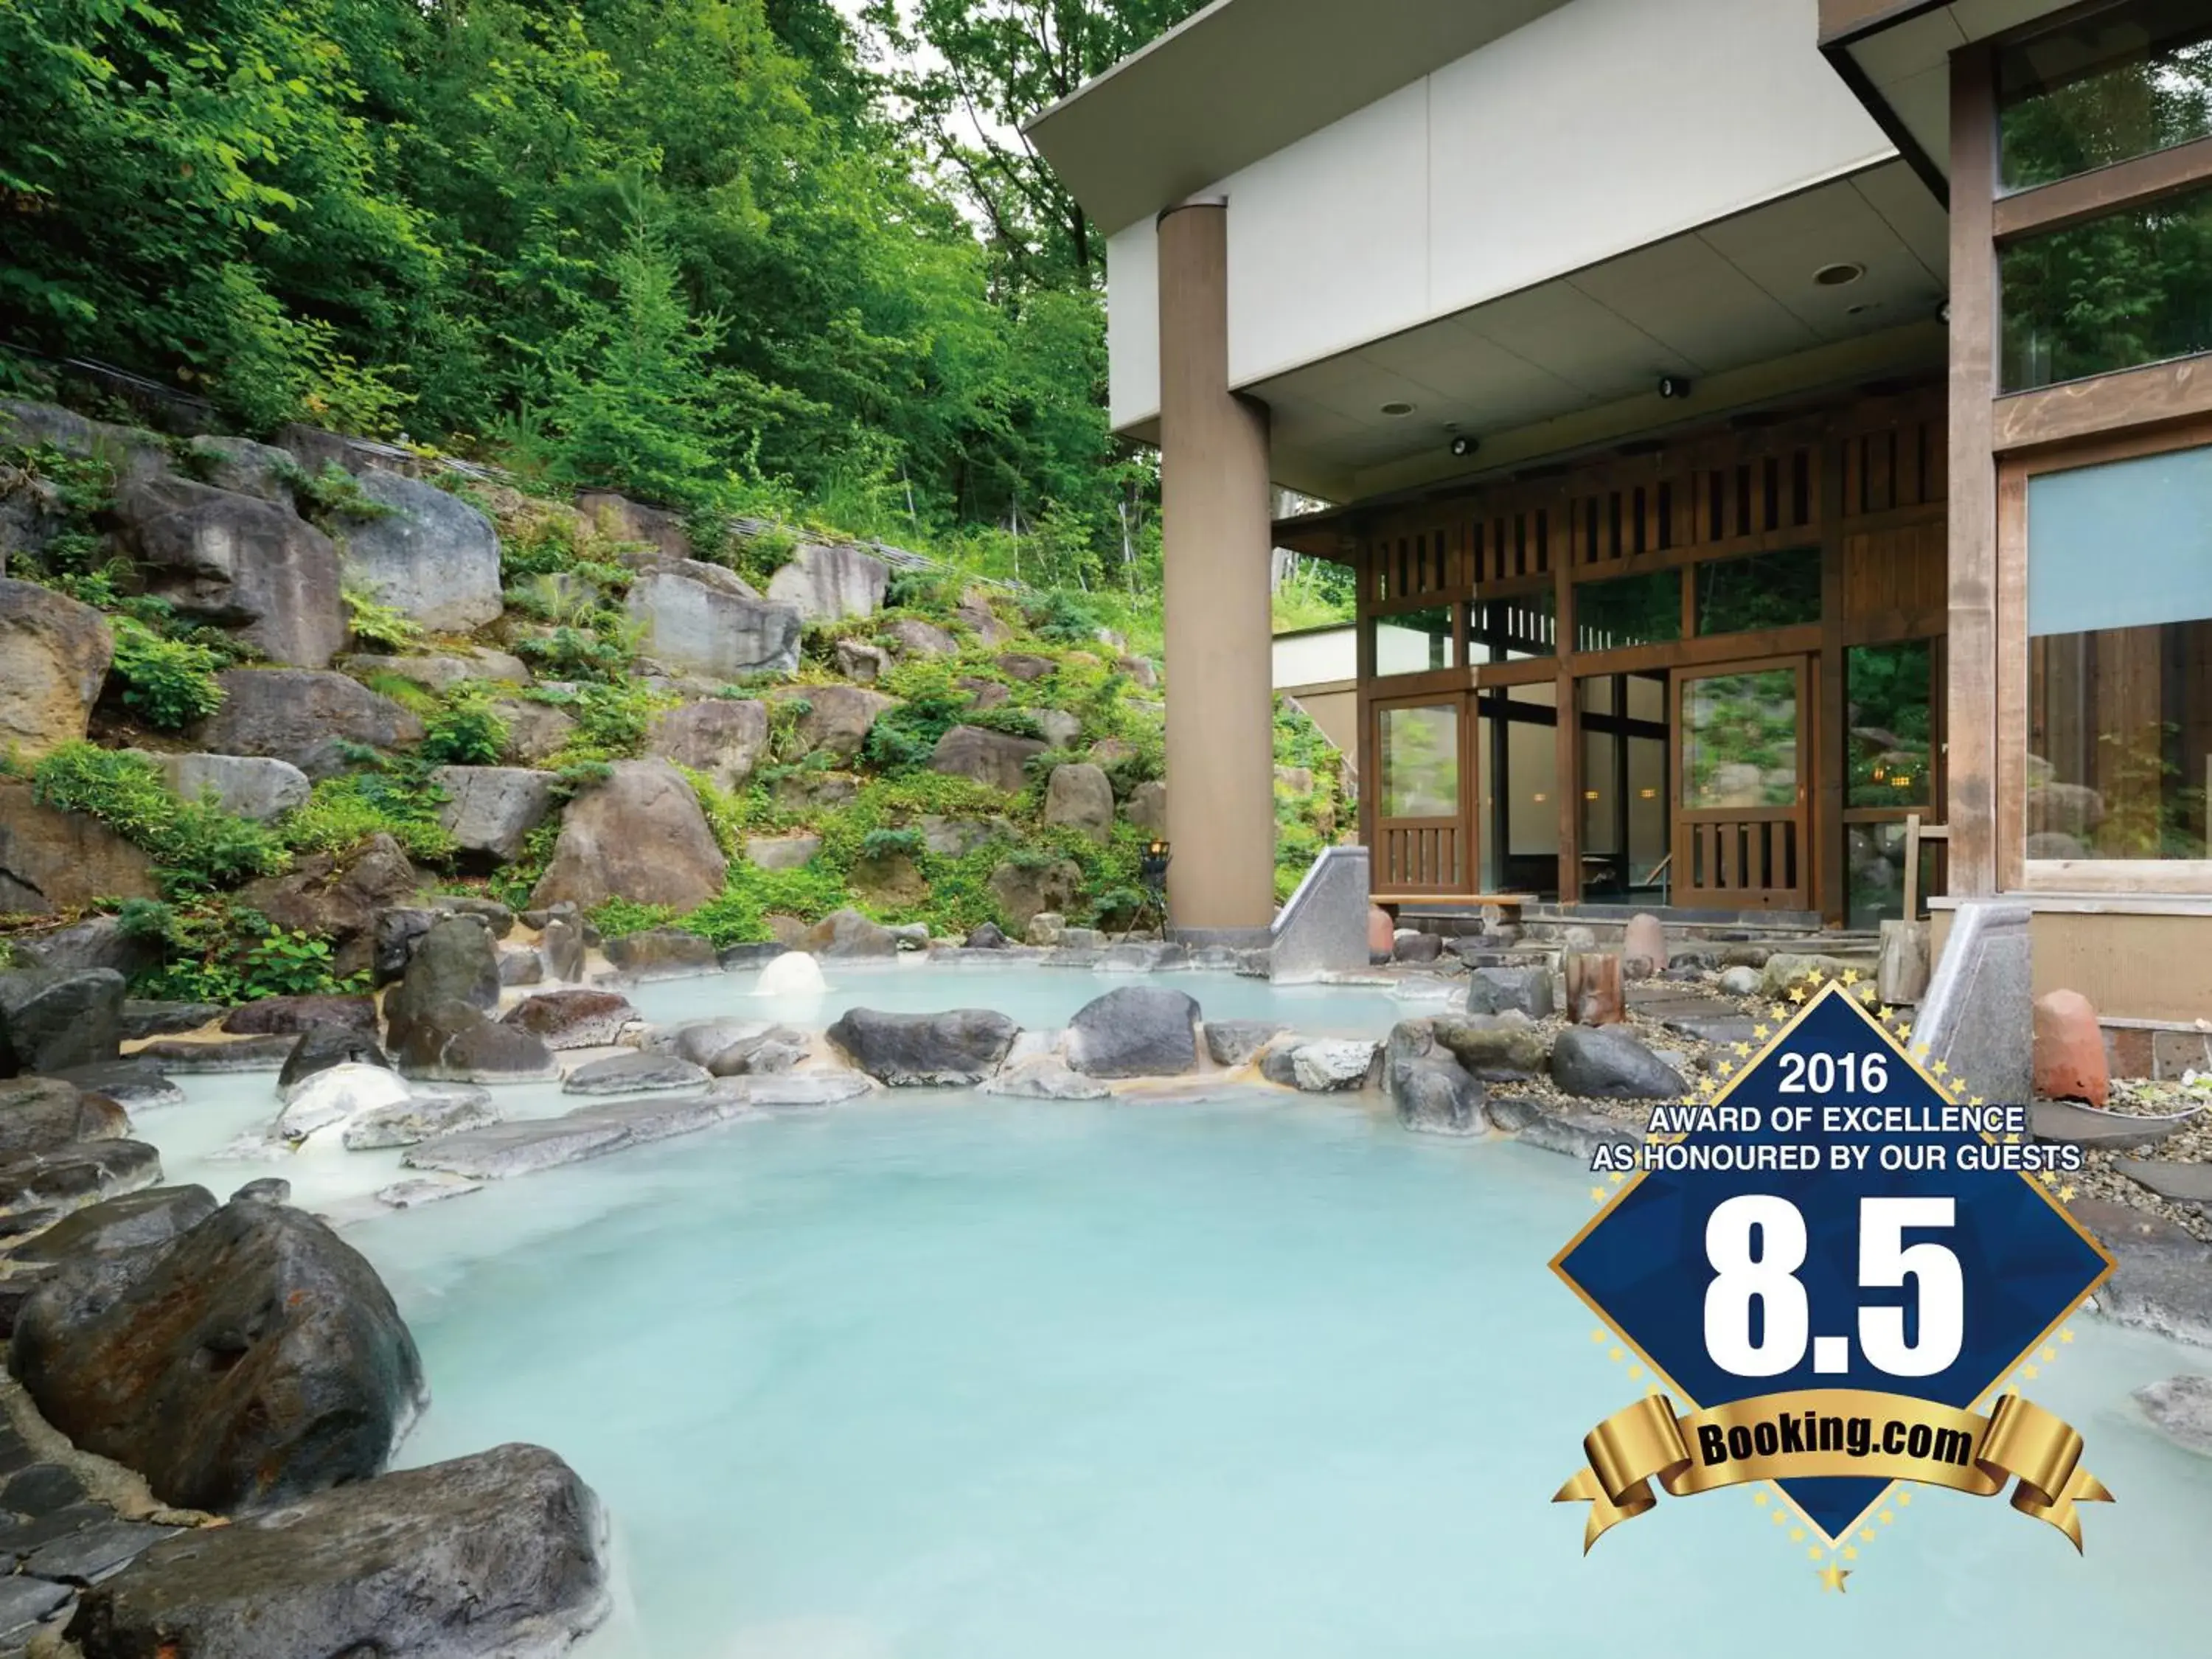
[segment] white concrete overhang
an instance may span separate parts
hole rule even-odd
[[[1949,143],[1949,58],[1959,48],[2077,8],[2070,0],[1820,0],[1821,50],[1907,160],[1941,196],[1947,187]]]
[[[1024,131],[1096,223],[1115,229],[1158,212],[1567,3],[1563,0],[1215,0],[1180,25],[1032,118]]]
[[[1941,366],[1946,344],[1938,315],[1946,294],[1948,226],[1945,213],[1905,161],[1892,160],[1341,354],[1237,387],[1269,407],[1273,466],[1279,482],[1327,501],[1346,501],[1443,482],[1470,480],[1564,453],[1638,437],[1796,396]],[[1687,379],[1687,397],[1662,398],[1661,376]],[[1450,453],[1455,435],[1478,441],[1472,457]],[[1149,421],[1129,428],[1133,436],[1152,436]],[[1862,274],[1838,283],[1838,267]]]

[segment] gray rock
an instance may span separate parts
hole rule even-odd
[[[554,805],[555,774],[526,769],[483,766],[444,766],[433,770],[431,781],[446,793],[448,799],[438,809],[441,823],[453,836],[460,853],[495,863],[508,862],[520,857],[527,835],[546,818]]]
[[[56,1151],[80,1141],[122,1138],[130,1133],[130,1121],[118,1103],[87,1094],[73,1082],[57,1078],[24,1077],[0,1082],[0,1158]]]
[[[1467,1010],[1471,1014],[1498,1014],[1516,1010],[1536,1020],[1550,1018],[1555,1010],[1551,974],[1545,967],[1480,967],[1470,971]]]
[[[571,916],[550,917],[540,932],[539,948],[550,976],[556,981],[573,981],[580,978],[584,963],[585,947],[580,923]]]
[[[808,930],[805,948],[815,954],[829,958],[890,957],[897,953],[898,941],[889,929],[850,908],[836,911]]]
[[[1095,971],[1104,973],[1146,973],[1172,970],[1190,965],[1189,948],[1179,943],[1135,939],[1106,946],[1095,966]],[[1072,946],[1079,943],[1074,935],[1087,930],[1069,929],[1062,942]]]
[[[267,997],[239,1006],[224,1017],[220,1030],[232,1035],[294,1036],[320,1025],[340,1026],[373,1036],[378,1027],[376,1005],[366,995],[335,994]]]
[[[1009,942],[1001,930],[994,923],[986,922],[971,931],[965,942],[964,948],[969,950],[985,950],[1001,951],[1009,948]]]
[[[2200,1455],[2212,1456],[2212,1376],[2181,1375],[2145,1386],[2131,1395],[2152,1425],[2177,1444]]]
[[[1723,969],[1719,976],[1718,988],[1723,994],[1740,998],[1758,995],[1761,991],[1763,977],[1759,968],[1741,964]]]
[[[803,618],[796,605],[746,597],[665,569],[647,572],[631,588],[628,600],[629,614],[643,629],[643,649],[653,659],[680,672],[730,682],[757,673],[791,674],[797,669]]]
[[[1484,1090],[1480,1085],[1449,1057],[1433,1056],[1401,1059],[1392,1066],[1390,1089],[1399,1121],[1405,1128],[1419,1133],[1464,1137],[1485,1134],[1488,1130]]]
[[[117,1573],[154,1545],[176,1534],[179,1528],[117,1520],[92,1525],[43,1547],[27,1558],[22,1571],[40,1578],[82,1587],[97,1583]]]
[[[1011,835],[1011,827],[1002,820],[963,819],[938,815],[925,815],[917,821],[927,852],[942,858],[962,858],[984,846],[996,837]]]
[[[1475,1016],[1457,1018],[1438,1018],[1432,1026],[1435,1042],[1449,1051],[1462,1067],[1476,1079],[1490,1081],[1528,1079],[1544,1072],[1550,1058],[1551,1041],[1543,1031],[1521,1016]]]
[[[711,1079],[705,1068],[671,1055],[629,1053],[590,1061],[569,1073],[562,1083],[563,1093],[612,1096],[702,1090]]]
[[[267,757],[187,753],[155,756],[174,793],[192,801],[210,793],[225,812],[265,822],[307,803],[312,788],[306,774],[288,761]]]
[[[1206,1052],[1217,1066],[1241,1066],[1280,1035],[1284,1028],[1271,1020],[1206,1020]]]
[[[732,1110],[750,1107],[764,1109],[811,1108],[838,1103],[872,1091],[878,1085],[857,1070],[769,1076],[753,1076],[722,1080],[714,1085],[715,1097]]]
[[[611,1123],[623,1131],[623,1146],[641,1145],[694,1133],[720,1122],[734,1114],[730,1103],[710,1091],[687,1093],[675,1090],[662,1090],[640,1097],[611,1100],[577,1109],[567,1115],[573,1123]]]
[[[934,624],[913,618],[902,618],[884,625],[879,635],[896,654],[903,659],[951,656],[957,653],[959,646],[950,632]]]
[[[376,1201],[391,1208],[404,1210],[484,1190],[484,1183],[458,1176],[436,1176],[414,1178],[394,1182],[378,1189],[374,1195]]]
[[[853,546],[802,543],[769,580],[767,598],[794,606],[806,621],[833,621],[849,617],[868,617],[882,606],[889,578],[889,565]]]
[[[1077,1073],[1054,1055],[1044,1054],[1007,1065],[980,1085],[981,1093],[1008,1097],[1060,1101],[1109,1098],[1113,1091],[1106,1083]]]
[[[1069,1061],[1073,1069],[1090,1076],[1112,1078],[1179,1075],[1197,1068],[1196,1024],[1200,1013],[1197,1001],[1183,993],[1151,986],[1130,986],[1115,989],[1084,1006],[1070,1021]]]
[[[807,707],[794,725],[793,738],[799,753],[823,751],[847,763],[859,754],[877,720],[897,704],[896,700],[864,687],[826,684],[806,687],[802,695]]]
[[[185,1095],[165,1073],[161,1063],[143,1052],[131,1057],[92,1065],[64,1068],[57,1075],[89,1094],[101,1096],[129,1109],[149,1109],[184,1104]],[[230,1045],[208,1045],[222,1048]]]
[[[507,1122],[432,1140],[410,1149],[401,1157],[404,1166],[441,1171],[480,1180],[500,1180],[566,1164],[608,1152],[628,1142],[628,1133],[617,1121],[559,1117]]]
[[[1033,683],[1053,672],[1058,665],[1053,658],[1032,653],[1008,652],[1000,655],[995,660],[999,669],[1013,679],[1025,683]]]
[[[397,703],[369,690],[343,674],[304,669],[232,668],[217,675],[224,701],[215,714],[195,728],[193,737],[204,750],[234,755],[270,757],[289,762],[313,780],[332,776],[346,769],[343,745],[352,744],[387,750],[413,745],[424,735],[420,720]]]
[[[1617,1026],[1595,1027],[1571,1026],[1560,1033],[1553,1048],[1549,1066],[1554,1082],[1565,1095],[1584,1098],[1644,1099],[1676,1099],[1685,1092],[1683,1079],[1631,1033]]]
[[[717,952],[717,964],[724,972],[759,969],[781,955],[787,953],[787,946],[773,939],[769,941],[743,943],[724,947]]]
[[[1569,1109],[1547,1109],[1535,1114],[1517,1132],[1522,1143],[1567,1155],[1587,1167],[1601,1146],[1633,1150],[1641,1146],[1642,1136],[1634,1127],[1601,1115]],[[1624,1035],[1611,1028],[1571,1028],[1589,1035]]]
[[[405,1027],[393,1028],[394,1056],[402,1073],[410,1077],[472,1083],[542,1080],[559,1076],[559,1066],[550,1049],[533,1034],[493,1021],[478,1007],[449,997],[413,1012]]]
[[[1123,815],[1132,825],[1151,836],[1164,836],[1167,832],[1167,786],[1163,781],[1147,780],[1138,783],[1131,789],[1123,807]]]
[[[1763,966],[1759,994],[1771,999],[1786,996],[1790,989],[1818,973],[1825,979],[1832,979],[1843,971],[1846,964],[1837,957],[1825,954],[1777,951],[1770,955]]]
[[[1065,824],[1101,844],[1110,838],[1115,823],[1115,800],[1106,775],[1101,768],[1086,762],[1070,762],[1053,768],[1048,786],[1043,819],[1048,824]]]
[[[371,1109],[355,1117],[343,1131],[343,1145],[348,1152],[360,1152],[410,1146],[441,1137],[488,1127],[501,1121],[489,1093],[481,1088],[450,1085],[434,1092],[422,1091],[406,1102]]]
[[[85,1206],[15,1249],[16,1260],[55,1264],[78,1255],[110,1255],[164,1244],[208,1218],[218,1208],[213,1195],[204,1187],[191,1186],[149,1188]]]
[[[716,970],[719,967],[718,955],[711,943],[702,937],[677,928],[653,928],[611,939],[603,947],[611,963],[623,974],[640,981],[685,976]]]
[[[544,977],[544,961],[537,948],[523,944],[501,944],[496,947],[496,962],[501,984],[507,988],[526,988],[541,983]]]
[[[1354,1090],[1364,1085],[1377,1053],[1377,1045],[1370,1042],[1346,1039],[1323,1039],[1302,1043],[1291,1053],[1291,1071],[1296,1086],[1304,1092],[1328,1092]]]
[[[931,769],[942,774],[965,777],[1008,793],[1018,793],[1027,785],[1026,763],[1031,757],[1048,752],[1048,745],[1036,739],[1017,737],[977,726],[962,725],[949,728],[936,744],[930,763]]]
[[[123,1571],[88,1589],[67,1632],[87,1659],[145,1659],[167,1645],[178,1654],[307,1659],[392,1654],[453,1659],[556,1653],[604,1620],[607,1607],[605,1523],[596,1497],[563,1462],[542,1448],[513,1445],[325,1492],[224,1528],[191,1532],[154,1545]]]
[[[158,963],[161,953],[159,942],[127,928],[118,915],[93,916],[72,926],[16,934],[9,940],[18,968],[55,969],[111,969],[129,977]]]
[[[341,599],[340,555],[329,538],[285,506],[175,477],[161,477],[120,490],[115,509],[126,543],[135,553],[149,591],[167,599],[183,616],[234,630],[270,660],[307,670],[325,669],[344,643],[347,623]]]
[[[505,686],[527,686],[533,679],[530,669],[522,660],[510,653],[483,647],[464,647],[422,654],[404,655],[357,653],[340,659],[338,668],[362,680],[386,674],[410,681],[441,697],[465,683],[477,682]]]
[[[688,781],[666,761],[618,761],[606,782],[580,793],[568,805],[550,863],[532,893],[531,902],[541,908],[565,901],[587,910],[617,896],[641,904],[665,904],[682,913],[696,908],[721,892],[728,868]]]
[[[1423,963],[1437,961],[1442,953],[1443,942],[1439,936],[1409,928],[1399,928],[1394,933],[1393,958],[1402,963]]]
[[[576,726],[574,718],[557,707],[527,697],[508,696],[494,699],[492,707],[507,730],[507,740],[501,758],[507,763],[538,767],[552,759],[572,738]]]
[[[131,1139],[107,1139],[70,1145],[49,1152],[24,1153],[0,1159],[0,1217],[50,1220],[106,1198],[153,1186],[161,1179],[159,1155],[153,1147]]]
[[[221,1005],[169,1000],[126,999],[123,1009],[121,1034],[124,1041],[134,1041],[195,1030],[220,1018],[227,1010]]]
[[[319,1024],[308,1026],[295,1039],[280,1071],[276,1083],[280,1097],[289,1098],[289,1092],[309,1078],[339,1064],[359,1064],[391,1069],[391,1061],[375,1036],[350,1025]]]
[[[1491,1096],[1486,1105],[1492,1125],[1509,1133],[1517,1133],[1542,1115],[1538,1101],[1528,1095],[1501,1095]]]
[[[1890,919],[1881,922],[1879,954],[1875,976],[1877,995],[1885,1003],[1917,1004],[1927,992],[1930,972],[1930,924],[1914,921]]]
[[[1019,1030],[1012,1019],[992,1010],[965,1009],[935,1014],[900,1014],[854,1007],[828,1029],[827,1038],[860,1069],[890,1086],[973,1085],[994,1073],[1005,1060]]]
[[[501,998],[495,951],[490,931],[476,917],[456,915],[440,918],[425,932],[413,951],[400,984],[386,995],[383,1010],[394,1050],[408,1048],[411,1027],[426,1012],[442,1003],[458,1002],[480,1011],[495,1008]]]
[[[2096,1294],[2097,1311],[2115,1322],[2197,1346],[2212,1346],[2212,1249],[2172,1221],[2134,1206],[2088,1197],[2078,1197],[2067,1206],[2075,1218],[2104,1244],[2118,1262],[2116,1273]]]
[[[765,705],[756,699],[715,698],[665,710],[654,716],[647,740],[647,752],[707,775],[723,789],[736,790],[746,782],[768,750],[769,730]]]
[[[821,837],[809,833],[750,837],[744,845],[748,861],[763,870],[785,871],[805,866],[819,853],[822,844]]]
[[[33,1577],[15,1577],[0,1581],[0,1638],[12,1638],[44,1620],[70,1601],[71,1591],[67,1586]]]
[[[418,943],[441,915],[441,910],[425,905],[391,906],[377,912],[372,924],[372,983],[380,988],[402,977]]]
[[[27,1302],[15,1324],[9,1365],[50,1422],[80,1446],[139,1470],[164,1502],[226,1513],[276,1504],[380,1474],[398,1436],[427,1400],[419,1358],[389,1295],[367,1261],[321,1223],[295,1209],[249,1202],[224,1206],[155,1255],[117,1296],[110,1285],[88,1285],[73,1261]]]
[[[371,469],[356,475],[362,493],[387,511],[375,519],[347,519],[337,532],[346,581],[380,603],[393,607],[431,633],[463,635],[499,618],[501,613],[501,568],[497,534],[484,514],[454,495],[398,473]]]
[[[1085,883],[1081,868],[1071,860],[1061,859],[1042,863],[1010,860],[995,866],[987,885],[993,901],[1006,924],[1025,938],[1035,918],[1042,914],[1062,915],[1080,898]]]
[[[0,777],[0,913],[44,915],[86,908],[102,900],[159,896],[151,860],[144,851],[88,815],[60,811],[36,802],[29,781]]]
[[[121,975],[108,969],[0,971],[0,1077],[61,1072],[70,1067],[112,1060],[117,1057],[120,1036],[124,982]]]
[[[118,483],[135,482],[168,471],[171,459],[167,444],[160,435],[140,428],[95,421],[51,404],[0,398],[0,433],[8,442],[29,448],[47,443],[70,455],[102,460],[112,468]]]
[[[295,498],[288,479],[295,473],[299,463],[284,449],[236,436],[198,434],[187,441],[193,473],[215,488],[289,506]]]
[[[834,642],[833,652],[838,672],[847,678],[859,684],[873,684],[890,670],[891,664],[890,653],[882,648],[854,639],[839,639]]]
[[[231,1195],[230,1202],[258,1202],[278,1205],[288,1203],[292,1194],[289,1181],[278,1177],[263,1177],[244,1182]]]

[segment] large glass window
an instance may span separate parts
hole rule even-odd
[[[1681,724],[1683,806],[1691,811],[1775,807],[1796,805],[1799,792],[1797,673],[1786,668],[1699,676],[1690,681],[1684,692]]]
[[[1923,809],[1933,800],[1933,645],[1925,640],[1851,647],[1845,655],[1848,739],[1847,807]]]
[[[2206,858],[2206,792],[2212,784],[2212,447],[2033,476],[2027,484],[2029,724],[2025,803],[2026,855],[2032,859],[2157,860]]]
[[[2141,0],[2039,32],[1999,54],[2000,181],[2008,191],[2043,184],[2212,134],[2212,27],[2201,0]]]
[[[1460,811],[1458,703],[1384,709],[1379,714],[1381,813],[1384,818],[1454,817]]]
[[[1818,547],[1785,550],[1747,557],[1702,562],[1694,568],[1698,633],[1702,636],[1819,623],[1822,614],[1821,555]]]
[[[1578,651],[1590,652],[1676,641],[1681,637],[1681,571],[1677,568],[1577,585],[1574,592],[1575,629]]]
[[[2002,295],[2001,350],[2003,388],[2017,391],[2212,350],[2212,189],[2143,204],[2072,228],[2026,239],[2001,249],[1998,257]]]
[[[1448,669],[1459,665],[1455,623],[1456,607],[1447,605],[1379,617],[1373,620],[1376,673],[1378,678]]]

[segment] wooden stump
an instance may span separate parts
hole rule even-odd
[[[1565,954],[1564,965],[1568,1017],[1577,1024],[1599,1025],[1619,1023],[1626,1019],[1620,958],[1607,951],[1579,951]]]

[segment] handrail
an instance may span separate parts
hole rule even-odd
[[[1671,848],[1646,875],[1642,882],[1634,884],[1635,887],[1648,888],[1663,873],[1669,871],[1674,854]],[[1661,905],[1663,908],[1668,903],[1671,896],[1671,879],[1662,886]]]
[[[1923,823],[1918,812],[1911,812],[1905,818],[1905,860],[1903,906],[1904,920],[1916,922],[1920,917],[1919,900],[1920,851],[1923,841],[1948,841],[1948,825]]]

